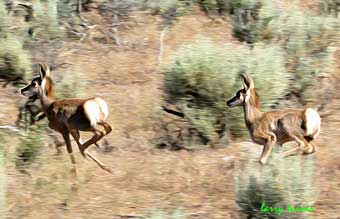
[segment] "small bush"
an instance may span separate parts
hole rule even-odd
[[[277,18],[272,20],[267,28],[267,32],[272,32],[273,40],[278,41],[281,47],[285,49],[286,53],[286,61],[288,69],[292,76],[291,86],[291,90],[295,90],[296,92],[300,93],[305,102],[310,102],[316,99],[318,95],[316,90],[320,77],[326,76],[332,72],[333,56],[335,49],[334,45],[337,41],[340,35],[339,36],[340,21],[334,18],[310,15],[297,8],[292,8],[288,11],[281,12]]]
[[[82,76],[80,69],[76,68],[71,68],[65,72],[61,81],[56,81],[55,80],[54,85],[56,96],[59,99],[68,98],[72,98],[81,97],[84,93],[85,86],[86,84],[84,79]]]
[[[296,156],[275,161],[258,169],[258,164],[251,159],[249,161],[246,165],[245,169],[238,169],[234,177],[234,181],[237,205],[241,208],[241,212],[251,218],[306,218],[307,215],[302,213],[287,213],[287,208],[288,204],[293,207],[296,206],[308,207],[313,205],[317,199],[318,191],[317,186],[314,182],[313,169],[315,164],[314,163],[313,157],[308,157]],[[269,207],[282,207],[284,211],[279,217],[277,212],[261,212],[261,206],[263,202]]]
[[[210,15],[224,15],[228,12],[231,12],[232,8],[232,3],[236,1],[220,0],[201,0],[197,2],[200,5],[204,12],[205,12]]]
[[[7,38],[0,38],[0,48],[1,46],[0,55],[0,78],[9,79],[14,79],[19,77],[24,78],[28,77],[31,70],[31,66],[29,56],[27,52],[23,48],[21,42],[17,40],[14,36],[11,36]]]
[[[6,2],[2,1],[0,3],[0,37],[3,37],[6,32],[7,26],[7,21],[8,17],[7,16],[7,12],[6,8],[5,3]]]
[[[340,1],[338,0],[319,0],[319,2],[322,14],[323,13],[333,15],[333,16],[338,17],[340,10]]]
[[[254,76],[255,84],[257,88],[265,109],[271,106],[283,93],[286,90],[288,81],[284,64],[284,59],[281,49],[273,45],[269,45],[257,44],[252,51],[247,47],[227,44],[225,45],[215,45],[209,40],[205,39],[201,39],[194,43],[183,47],[172,57],[171,61],[164,67],[163,71],[165,75],[165,88],[167,95],[167,101],[181,106],[186,116],[187,122],[197,130],[203,133],[209,140],[216,140],[223,133],[227,132],[234,136],[239,136],[244,134],[244,129],[243,113],[240,108],[236,109],[231,109],[226,106],[225,101],[234,95],[237,90],[241,88],[241,83],[240,74],[247,72]]]
[[[190,9],[192,4],[190,0],[147,0],[149,1],[144,1],[144,3],[142,4],[145,9],[151,10],[153,14],[160,14],[165,20],[165,24],[170,24],[180,16],[184,14],[185,14],[186,11]]]
[[[259,21],[258,23],[259,15],[259,10],[262,5],[261,1],[257,0],[241,0],[237,1],[231,1],[233,2],[230,7],[233,8],[232,14],[231,14],[233,29],[233,35],[241,41],[244,41],[248,43],[254,43],[258,41],[259,27]]]
[[[36,159],[43,144],[43,131],[42,127],[31,127],[30,132],[27,136],[22,137],[19,144],[16,149],[16,166],[19,168],[23,167],[30,164]]]
[[[44,38],[49,39],[53,39],[58,37],[63,36],[64,33],[60,27],[58,21],[59,23],[58,10],[58,1],[56,0],[50,0],[46,1],[40,0],[41,1],[37,1],[34,5],[35,12],[34,29],[35,35],[40,35],[38,36]]]
[[[151,213],[152,214],[148,217],[146,218],[151,219],[184,219],[186,218],[182,210],[179,209],[172,212],[166,212],[159,210],[157,210]]]

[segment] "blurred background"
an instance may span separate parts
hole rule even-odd
[[[79,219],[83,218],[116,219],[134,218],[141,219],[214,219],[243,218],[279,218],[276,213],[264,213],[260,211],[262,201],[272,207],[300,206],[314,206],[314,213],[283,213],[280,218],[339,218],[340,201],[340,110],[339,88],[340,76],[340,0],[88,0],[1,0],[0,5],[0,202],[0,218],[51,218]],[[33,123],[41,110],[39,102],[20,95],[19,89],[37,75],[37,62],[48,62],[53,72],[54,90],[57,98],[101,96],[109,105],[110,113],[108,121],[114,130],[100,142],[100,149],[92,146],[88,149],[114,170],[111,176],[92,162],[83,158],[73,142],[78,172],[77,178],[72,177],[72,166],[60,136],[47,128],[46,118]],[[285,145],[283,149],[275,148],[266,165],[262,166],[258,163],[262,147],[251,142],[243,120],[242,108],[228,108],[225,103],[241,86],[240,75],[246,72],[251,74],[260,97],[263,111],[287,107],[296,108],[317,107],[322,118],[322,131],[316,142],[319,151],[311,155],[278,159],[277,154],[293,145]],[[81,133],[84,139],[90,137],[88,133]]]

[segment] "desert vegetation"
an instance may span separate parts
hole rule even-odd
[[[55,0],[19,1],[7,0],[0,2],[0,180],[0,217],[9,218],[146,218],[150,219],[235,218],[279,218],[275,212],[260,212],[263,201],[269,206],[314,206],[314,212],[294,213],[283,212],[280,218],[337,218],[339,192],[340,155],[337,149],[339,141],[338,85],[340,80],[339,45],[340,33],[339,0],[296,0],[292,1],[246,0]],[[18,90],[38,75],[38,62],[46,62],[52,68],[54,93],[57,99],[99,96],[107,101],[110,113],[108,120],[114,130],[101,141],[99,148],[89,149],[113,169],[113,175],[107,175],[90,162],[81,159],[76,144],[72,142],[77,162],[78,177],[74,178],[62,137],[48,129],[46,118],[38,119],[41,108],[38,98],[21,96]],[[322,131],[317,141],[318,151],[311,155],[279,159],[277,154],[291,146],[276,147],[268,164],[262,167],[257,161],[262,146],[249,143],[250,139],[244,121],[242,108],[227,108],[226,101],[242,87],[240,75],[247,73],[253,77],[261,102],[261,111],[275,110],[286,107],[295,108],[311,107],[318,110],[322,118]]]

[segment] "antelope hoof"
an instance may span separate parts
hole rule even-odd
[[[105,166],[104,166],[101,168],[111,174],[113,174],[112,170],[109,168]]]
[[[72,170],[71,168],[70,172],[74,177],[77,177],[77,174],[78,172],[76,167],[72,167]]]
[[[97,148],[101,148],[96,142],[95,145]]]
[[[81,147],[80,151],[82,155],[82,156],[86,158],[85,150],[82,148]]]
[[[261,159],[260,158],[259,163],[263,165],[264,163],[265,165],[266,161],[265,159]]]
[[[303,150],[303,155],[305,155],[312,154],[316,151],[312,148],[304,151]]]

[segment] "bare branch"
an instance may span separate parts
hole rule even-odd
[[[162,106],[162,109],[166,112],[173,115],[183,118],[185,118],[185,117],[184,113],[173,110],[168,108],[164,106]]]

